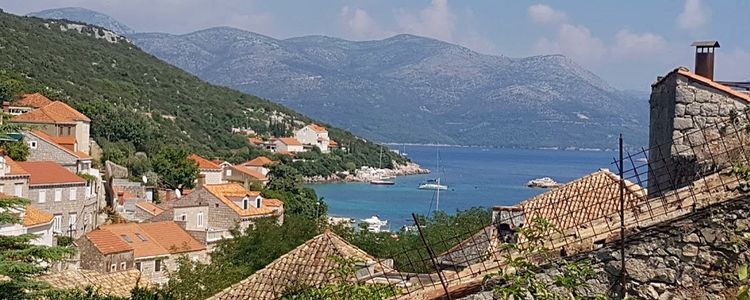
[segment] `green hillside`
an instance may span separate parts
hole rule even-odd
[[[168,143],[188,147],[195,152],[209,157],[240,161],[259,154],[249,149],[245,136],[231,133],[231,128],[248,126],[262,136],[285,131],[313,120],[272,102],[223,87],[209,84],[144,52],[123,38],[117,38],[117,42],[99,38],[107,33],[102,29],[86,24],[80,31],[69,27],[71,23],[16,16],[0,11],[0,85],[14,94],[39,91],[53,99],[63,100],[92,118],[92,135],[105,150],[115,148],[127,155],[137,151],[154,153]],[[330,134],[332,138],[351,149],[352,154],[338,151],[326,159],[326,165],[310,167],[317,173],[325,173],[363,165],[378,165],[379,146],[364,141],[343,130],[332,128]],[[393,160],[404,161],[401,156],[385,151]]]

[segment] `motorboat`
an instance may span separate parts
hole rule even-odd
[[[383,230],[383,227],[387,226],[388,222],[387,220],[382,220],[377,216],[372,216],[372,217],[365,219],[361,219],[362,222],[367,224],[367,230],[376,233],[382,232],[388,230]]]
[[[419,185],[418,188],[424,190],[447,190],[449,186],[442,184],[440,184],[440,180],[439,178],[434,180],[429,180]]]
[[[527,186],[530,187],[535,188],[533,187],[540,188],[550,188],[558,186],[559,184],[551,178],[549,177],[541,177],[543,178],[539,178],[531,180],[527,183]]]

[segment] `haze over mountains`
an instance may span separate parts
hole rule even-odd
[[[145,51],[210,82],[227,86],[277,102],[314,117],[374,140],[387,142],[434,143],[515,147],[582,147],[615,148],[618,133],[623,132],[631,145],[644,145],[647,139],[648,105],[642,94],[619,91],[568,58],[560,55],[513,58],[481,54],[460,46],[428,38],[404,34],[377,41],[351,41],[323,36],[310,36],[280,40],[255,33],[227,27],[216,27],[182,35],[159,33],[131,33],[126,36]],[[90,18],[79,12],[73,15],[47,10],[41,17],[51,16],[85,22],[107,27],[115,22],[96,23],[101,19],[93,11]]]

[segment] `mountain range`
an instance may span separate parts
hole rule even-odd
[[[404,34],[381,40],[367,41],[352,41],[324,36],[309,36],[286,39],[277,39],[251,32],[227,27],[217,27],[180,35],[164,33],[125,33],[128,39],[148,53],[210,82],[266,98],[373,140],[388,142],[431,143],[531,148],[542,147],[615,148],[618,133],[624,133],[630,145],[644,145],[647,139],[648,105],[644,95],[615,89],[599,77],[562,55],[549,55],[518,58],[482,54],[463,47],[434,39]],[[44,15],[93,23],[100,26],[128,27],[109,19],[104,23],[98,23],[102,18],[94,11],[89,18],[78,11],[74,14],[48,10]]]

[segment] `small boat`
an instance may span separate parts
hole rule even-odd
[[[361,221],[367,224],[367,230],[376,233],[378,233],[385,230],[382,229],[388,224],[388,221],[379,219],[376,215],[366,219],[362,219]]]
[[[372,180],[371,179],[370,184],[375,185],[394,185],[395,183],[394,181],[386,179],[382,177],[381,178]]]
[[[420,184],[418,188],[424,190],[447,190],[449,186],[441,184],[440,185],[440,180],[439,178],[434,180],[429,180],[424,183]]]
[[[548,188],[557,187],[559,184],[549,177],[543,177],[536,179],[530,180],[527,184],[528,187],[537,188]]]

